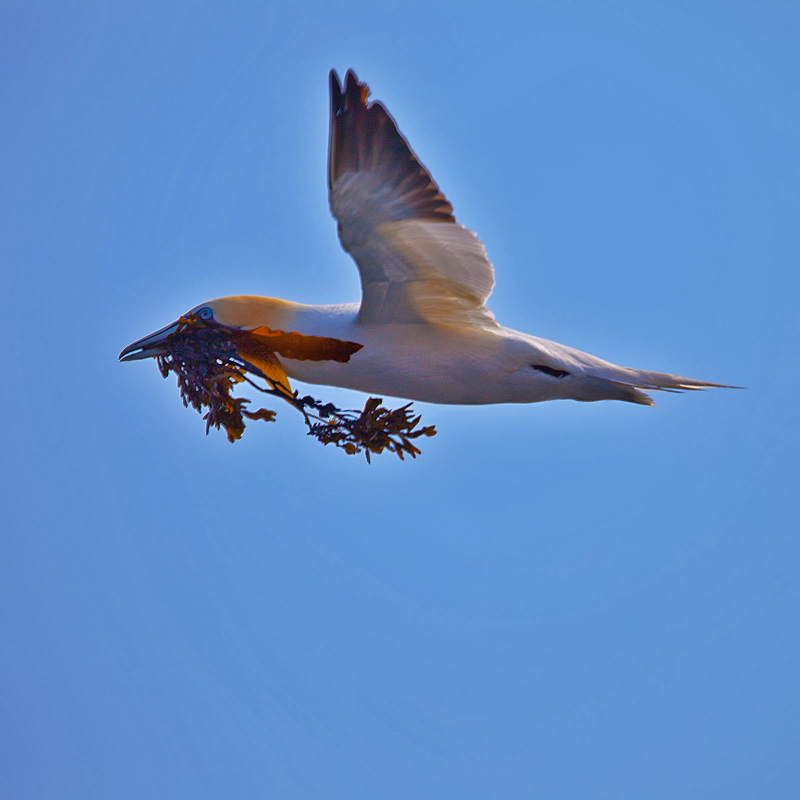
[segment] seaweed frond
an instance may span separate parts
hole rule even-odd
[[[412,415],[410,403],[396,409],[385,409],[380,398],[369,397],[362,411],[340,409],[330,403],[323,403],[308,395],[301,398],[281,383],[264,374],[260,369],[240,356],[230,332],[223,325],[188,314],[180,319],[177,330],[168,337],[165,344],[167,352],[156,357],[162,377],[175,373],[183,404],[204,413],[207,434],[211,427],[224,428],[230,443],[240,439],[245,429],[244,419],[274,421],[276,412],[263,408],[248,411],[249,399],[233,397],[232,392],[236,385],[246,383],[261,392],[281,399],[296,408],[303,416],[309,434],[325,445],[332,444],[351,455],[363,452],[368,462],[371,456],[385,451],[396,453],[402,461],[407,454],[414,458],[421,452],[413,441],[422,436],[433,436],[436,432],[433,426],[418,427],[421,417]]]

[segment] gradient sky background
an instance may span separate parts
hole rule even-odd
[[[0,199],[5,367],[0,595],[0,772],[6,798],[740,798],[797,796],[800,713],[798,618],[798,287],[800,7],[795,2],[721,2],[339,3],[34,3],[10,0],[0,8]],[[326,197],[327,69],[353,67],[386,105],[467,226],[481,234],[499,277],[490,305],[504,324],[585,349],[618,363],[746,386],[749,390],[658,396],[658,408],[566,402],[514,407],[417,407],[439,431],[413,463],[382,456],[371,465],[307,438],[298,415],[281,406],[276,424],[253,423],[236,446],[203,425],[151,362],[117,364],[120,349],[206,299],[249,292],[320,303],[358,299],[357,270],[338,244]],[[351,408],[365,399],[354,393],[316,388],[315,395]]]

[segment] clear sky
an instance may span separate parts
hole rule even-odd
[[[657,2],[401,3],[11,2],[0,10],[0,219],[5,364],[0,592],[0,772],[6,798],[740,798],[797,796],[800,713],[798,618],[798,290],[800,6],[792,2]],[[281,407],[276,424],[253,423],[236,446],[211,433],[151,362],[117,364],[120,349],[206,299],[243,292],[317,303],[354,301],[360,296],[356,269],[338,243],[326,199],[327,70],[354,68],[386,105],[465,223],[482,235],[499,280],[489,305],[503,323],[633,366],[744,386],[749,390],[657,396],[657,408],[610,403],[418,408],[439,431],[416,461],[352,457],[307,438],[298,414]],[[364,402],[358,394],[315,389],[316,396],[351,408]]]

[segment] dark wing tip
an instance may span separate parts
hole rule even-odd
[[[360,83],[353,69],[347,69],[343,87],[334,69],[330,73],[331,109],[329,160],[329,191],[337,178],[345,172],[370,171],[404,200],[409,217],[455,223],[452,206],[447,200],[424,166],[419,162],[391,116],[380,102],[367,103],[370,91],[366,83]]]
[[[340,82],[338,74],[335,69],[331,69],[329,73],[331,108],[332,119],[338,114],[347,110],[352,112],[361,106],[367,108],[366,102],[369,95],[369,89],[367,85],[359,82],[355,72],[351,69],[347,70],[344,83]]]
[[[352,69],[348,69],[345,78],[345,87],[344,91],[346,100],[346,104],[352,107],[359,106],[367,106],[366,102],[369,96],[370,91],[366,83],[360,83],[355,73]]]
[[[333,117],[342,104],[342,90],[338,75],[335,69],[331,69],[329,74],[331,109],[331,116]]]

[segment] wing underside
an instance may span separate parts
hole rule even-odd
[[[331,104],[329,170],[330,203],[343,247],[354,257],[360,273],[362,286],[361,320],[367,322],[423,322],[484,327],[497,324],[484,304],[494,285],[493,269],[478,237],[455,221],[452,206],[401,135],[390,115],[379,102],[367,103],[369,89],[348,70],[343,88],[333,70],[330,77]]]

